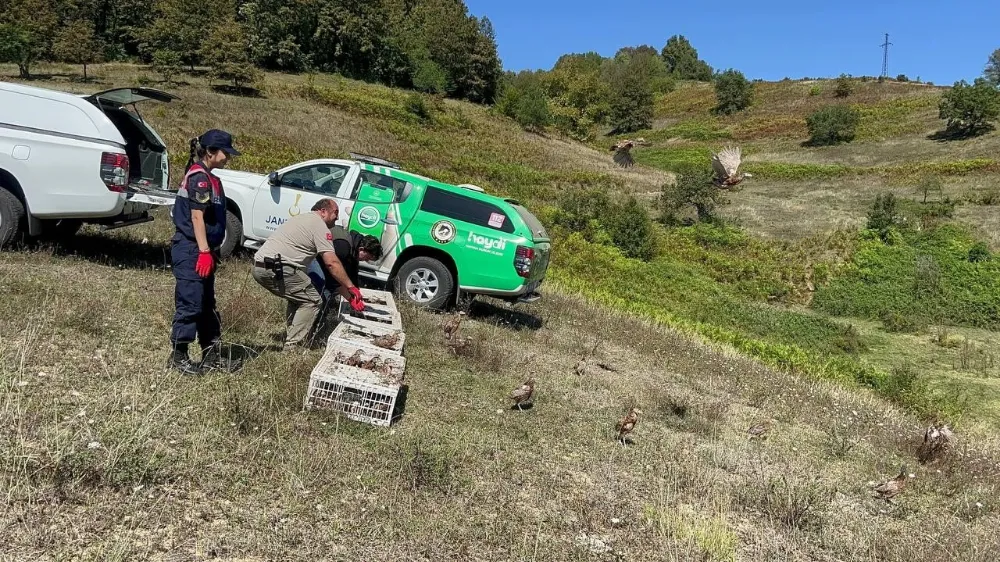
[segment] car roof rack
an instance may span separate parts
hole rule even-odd
[[[384,159],[373,156],[351,152],[349,154],[352,159],[361,162],[388,167],[390,168],[399,169],[400,167],[398,164]]]

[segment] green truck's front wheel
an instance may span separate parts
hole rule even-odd
[[[419,306],[440,310],[445,309],[454,290],[454,279],[448,268],[440,261],[430,257],[420,256],[409,260],[402,265],[397,274],[394,285],[396,294]]]

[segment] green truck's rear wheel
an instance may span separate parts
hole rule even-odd
[[[446,307],[454,290],[454,279],[448,268],[438,260],[430,257],[420,256],[407,261],[400,268],[396,277],[394,286],[396,294],[419,306],[440,310]]]

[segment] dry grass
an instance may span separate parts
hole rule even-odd
[[[406,308],[408,387],[404,416],[390,429],[374,429],[322,412],[300,411],[309,372],[320,352],[294,356],[269,349],[281,327],[281,304],[249,280],[242,262],[226,263],[218,283],[228,339],[261,351],[238,375],[189,380],[163,370],[171,312],[172,275],[162,268],[162,243],[137,244],[139,237],[155,237],[164,228],[155,223],[112,235],[85,235],[65,246],[37,248],[0,255],[0,283],[10,296],[0,306],[8,322],[0,326],[0,423],[7,429],[0,443],[0,470],[7,493],[1,536],[7,555],[18,560],[201,560],[331,559],[486,560],[702,559],[707,560],[978,560],[996,548],[997,442],[959,427],[959,455],[939,465],[918,468],[913,456],[923,428],[919,421],[866,394],[780,373],[550,290],[542,303],[515,310],[486,300],[473,306],[460,334],[472,338],[475,352],[456,358],[443,345],[439,316]],[[918,477],[893,506],[868,498],[868,482],[889,477],[900,463],[908,463]],[[539,382],[533,408],[512,412],[506,396],[531,368]],[[614,441],[613,423],[633,404],[645,411],[625,448]],[[593,367],[583,378],[572,372],[577,358],[596,344],[596,358],[618,372]],[[777,419],[766,442],[747,441],[746,428],[767,417]],[[851,446],[838,445],[836,435],[847,436]]]

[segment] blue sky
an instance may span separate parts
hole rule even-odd
[[[808,8],[808,1],[762,0],[758,2],[725,0],[693,2],[638,0],[465,0],[471,14],[489,17],[494,25],[505,70],[549,69],[563,53],[594,51],[609,57],[620,47],[648,44],[660,49],[671,35],[683,34],[713,68],[736,68],[749,77],[768,80],[848,74],[877,76],[881,70],[883,33],[889,33],[889,73],[949,85],[962,78],[970,81],[981,75],[989,54],[1000,47],[1000,35],[995,30],[1000,21],[1000,1],[945,1],[911,0],[822,2]]]

